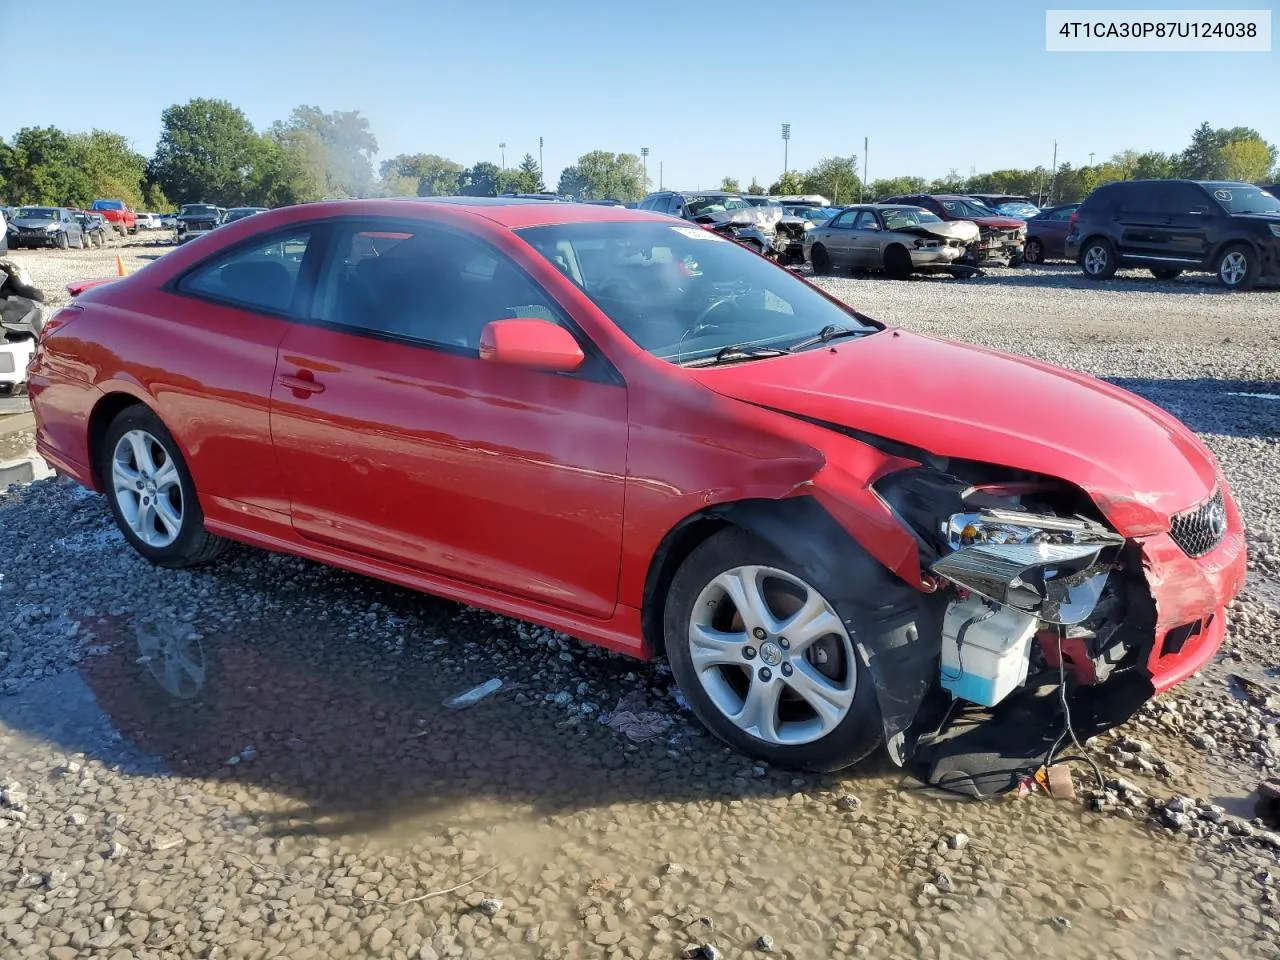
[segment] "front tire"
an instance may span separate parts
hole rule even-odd
[[[58,249],[66,250],[70,247],[69,239],[65,231],[59,231],[56,237],[55,243]]]
[[[192,567],[212,561],[226,549],[230,542],[205,530],[203,514],[191,476],[173,436],[156,414],[143,405],[127,407],[109,424],[98,457],[99,476],[112,513],[121,532],[137,552],[156,565],[173,568]]]
[[[1259,258],[1254,250],[1243,244],[1233,244],[1220,253],[1216,272],[1220,282],[1229,289],[1238,290],[1248,290],[1256,284],[1260,274]]]
[[[1098,238],[1089,241],[1081,250],[1080,259],[1081,268],[1088,279],[1099,281],[1110,279],[1115,273],[1118,265],[1114,248],[1110,242],[1103,238]]]
[[[911,273],[911,256],[905,248],[895,245],[888,248],[884,255],[884,266],[886,274],[893,280],[909,280]]]
[[[667,596],[664,617],[666,651],[674,676],[695,714],[711,732],[738,751],[775,764],[824,772],[845,768],[867,757],[882,741],[882,725],[874,682],[856,650],[851,633],[830,601],[805,580],[801,567],[772,546],[736,527],[715,533],[695,549],[677,571]]]
[[[832,270],[832,265],[830,257],[824,246],[818,245],[813,248],[811,254],[811,258],[814,274],[820,276],[826,276],[831,274]]]

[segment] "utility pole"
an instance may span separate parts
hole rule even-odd
[[[864,136],[864,159],[862,183],[864,189],[867,182],[867,168],[869,148],[869,138]],[[862,200],[862,190],[860,190],[860,203]]]
[[[1054,144],[1052,167],[1052,175],[1050,183],[1050,191],[1049,200],[1051,206],[1056,193],[1056,187],[1057,165],[1056,160],[1058,145],[1055,139]]]
[[[649,155],[650,149],[646,146],[640,148],[640,152],[642,160],[643,180],[643,187],[647,192],[649,182],[647,176],[647,156]]]
[[[538,137],[539,143],[539,175],[541,180],[543,180],[542,186],[545,188],[545,174],[543,164],[543,136]]]
[[[660,178],[659,191],[663,190],[663,170],[664,162],[660,160]]]
[[[1090,151],[1089,156],[1090,160],[1089,164],[1091,168],[1093,165],[1093,160],[1095,153]]]
[[[501,165],[504,172],[505,170],[505,152],[506,142],[500,142],[499,146],[501,153]]]
[[[784,179],[789,171],[789,142],[791,134],[791,126],[788,122],[781,124],[781,134],[784,145]]]

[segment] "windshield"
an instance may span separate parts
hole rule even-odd
[[[58,219],[58,210],[54,208],[31,207],[29,208],[22,208],[17,211],[14,218],[18,219],[41,220],[53,220]]]
[[[885,209],[880,212],[885,223],[886,229],[891,230],[928,223],[938,223],[942,222],[941,218],[926,210],[918,208],[899,208],[895,209]]]
[[[1019,201],[1010,201],[995,205],[994,209],[999,214],[1021,218],[1032,217],[1040,212],[1039,208],[1029,202]]]
[[[194,205],[184,205],[181,213],[189,215],[215,215],[219,209],[212,205],[192,204]]]
[[[877,328],[862,323],[852,310],[837,305],[794,276],[734,242],[696,226],[631,221],[563,224],[520,229],[518,235],[573,282],[638,345],[661,359],[679,363],[713,356],[729,345],[787,346],[832,326],[873,333]]]
[[[1258,187],[1233,183],[1206,183],[1204,185],[1221,206],[1231,213],[1247,213],[1280,214],[1280,200],[1268,192]]]
[[[954,198],[948,198],[937,201],[953,216],[964,218],[984,218],[993,216],[995,212],[976,201]]]
[[[710,197],[704,196],[700,197],[691,197],[688,201],[688,208],[694,216],[717,213],[730,210],[749,209],[751,205],[739,197],[714,196]]]
[[[91,205],[91,209],[98,210],[122,210],[126,207],[123,202],[118,200],[95,200]]]

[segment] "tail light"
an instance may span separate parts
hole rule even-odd
[[[1079,215],[1079,211],[1077,210],[1071,214],[1069,221],[1069,233],[1074,233],[1076,228]]]

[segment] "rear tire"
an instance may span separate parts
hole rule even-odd
[[[906,280],[910,278],[912,265],[909,252],[904,248],[898,245],[892,245],[884,252],[884,265],[886,274],[893,280]]]
[[[1043,243],[1036,238],[1028,238],[1024,252],[1024,259],[1027,264],[1042,264],[1045,260]]]
[[[108,427],[97,455],[100,482],[116,523],[133,549],[155,565],[171,568],[193,567],[213,561],[226,550],[231,542],[204,530],[204,517],[192,479],[176,441],[158,415],[139,403],[120,412]]]
[[[1080,265],[1086,277],[1091,280],[1100,281],[1110,279],[1115,273],[1117,268],[1116,255],[1113,245],[1104,238],[1096,238],[1091,240],[1082,247],[1080,254]]]
[[[675,574],[665,602],[664,631],[667,656],[675,678],[693,711],[712,733],[735,749],[774,764],[825,772],[850,766],[870,755],[882,741],[882,722],[873,678],[861,659],[839,611],[805,579],[801,567],[771,545],[736,527],[718,532],[694,549]],[[774,628],[774,632],[752,629],[760,623]]]
[[[1258,255],[1252,248],[1244,244],[1233,244],[1222,251],[1218,258],[1216,273],[1223,286],[1235,290],[1246,290],[1252,288],[1258,281],[1261,267]]]
[[[1155,279],[1163,281],[1173,280],[1183,272],[1181,268],[1159,267],[1151,267],[1150,271]]]
[[[813,248],[811,254],[811,258],[814,274],[820,276],[826,276],[831,274],[832,270],[832,265],[830,257],[824,246],[818,245]]]

